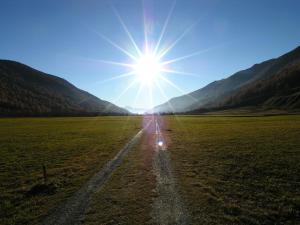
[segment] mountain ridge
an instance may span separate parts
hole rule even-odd
[[[61,116],[66,115],[93,115],[116,114],[128,114],[128,111],[113,104],[107,101],[102,100],[87,92],[78,88],[63,78],[42,72],[19,62],[11,60],[0,60],[0,116],[46,116],[57,115]]]
[[[296,61],[300,61],[300,46],[293,50],[276,58],[271,59],[255,64],[249,68],[239,71],[226,78],[212,82],[205,86],[186,95],[179,96],[171,99],[167,102],[158,106],[154,107],[154,112],[159,113],[182,113],[187,112],[194,111],[200,108],[208,108],[208,106],[216,108],[219,103],[229,96],[240,90],[244,86],[261,79],[265,79],[274,75],[284,67]]]

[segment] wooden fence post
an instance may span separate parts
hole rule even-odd
[[[46,167],[43,163],[43,172],[44,184],[48,183],[47,182],[47,174]]]

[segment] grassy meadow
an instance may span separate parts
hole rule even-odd
[[[146,224],[152,224],[151,217],[152,205],[155,194],[154,190],[156,185],[156,179],[153,173],[152,168],[153,146],[156,140],[145,135],[143,135],[139,145],[135,146],[129,153],[119,168],[113,173],[111,178],[95,195],[91,203],[84,222],[84,225],[115,224],[137,225]]]
[[[180,193],[190,215],[190,224],[297,224],[300,220],[300,116],[245,117],[205,116],[190,116],[166,117],[169,128],[167,132],[171,141],[169,147]]]
[[[163,116],[165,125],[162,131],[166,138],[179,194],[187,210],[190,224],[298,224],[300,217],[300,115],[278,116],[219,116]],[[137,132],[141,127],[141,117],[96,117],[94,118],[34,118],[0,119],[0,224],[36,224],[59,203],[70,196],[122,148]],[[156,196],[155,190],[156,180],[153,172],[154,136],[144,134],[139,144],[132,148],[124,160],[101,189],[94,195],[84,221],[85,225],[108,224],[152,224],[151,216],[153,203]],[[42,164],[47,166],[48,182],[56,185],[53,193],[40,193],[30,194],[34,185],[43,183]]]
[[[120,150],[137,132],[140,128],[140,117],[108,117],[78,118],[20,118],[0,119],[0,225],[17,224],[35,224],[52,209],[59,203],[72,194]],[[46,166],[48,177],[48,181],[52,186],[51,193],[46,193],[33,189],[37,184],[43,184],[43,174],[42,165]]]

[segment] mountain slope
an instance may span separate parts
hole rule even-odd
[[[225,79],[213,82],[202,88],[186,95],[180,96],[172,99],[165,103],[154,108],[154,112],[166,113],[173,112],[177,113],[183,112],[192,111],[197,109],[208,105],[213,106],[217,106],[221,102],[223,102],[225,98],[233,94],[238,91],[244,86],[256,81],[260,79],[265,79],[277,73],[281,70],[286,66],[300,60],[300,46],[292,51],[276,59],[268,60],[259,64],[256,64],[250,68],[240,71]]]
[[[67,81],[61,78],[41,72],[18,62],[7,60],[0,60],[0,115],[11,116],[15,116],[20,115],[24,116],[47,115],[86,115],[109,114],[127,114],[128,111],[110,103],[102,100],[88,93],[77,88]]]
[[[299,61],[291,65],[287,66],[279,72],[273,76],[263,79],[257,81],[247,85],[234,94],[225,99],[224,102],[219,105],[218,108],[224,108],[255,107],[269,108],[290,109],[300,109],[300,61]]]

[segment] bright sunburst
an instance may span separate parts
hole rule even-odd
[[[138,80],[143,84],[151,85],[155,83],[159,77],[160,77],[164,67],[157,56],[152,53],[153,54],[145,53],[147,54],[143,54],[140,58],[138,58],[133,66],[133,68]]]
[[[142,88],[149,88],[149,93],[152,93],[152,90],[155,86],[163,96],[167,99],[165,92],[161,86],[162,82],[167,84],[181,92],[184,93],[180,88],[165,76],[167,74],[173,74],[189,76],[198,76],[196,74],[170,69],[171,64],[173,64],[179,61],[189,58],[207,51],[208,49],[194,52],[190,54],[174,58],[167,61],[163,60],[164,56],[168,54],[198,22],[193,23],[190,27],[186,28],[171,44],[161,47],[164,36],[171,16],[175,7],[176,1],[174,1],[167,16],[160,34],[157,40],[149,40],[147,32],[148,28],[147,27],[148,22],[146,17],[144,14],[144,31],[145,37],[144,44],[144,48],[139,48],[125,23],[116,9],[112,6],[113,11],[118,19],[129,39],[135,51],[131,52],[125,49],[101,33],[95,31],[99,36],[120,51],[125,54],[131,59],[131,63],[127,63],[105,60],[96,60],[100,62],[112,64],[118,66],[126,67],[130,71],[112,78],[108,80],[118,79],[126,77],[133,77],[132,81],[121,93],[115,101],[119,100],[127,91],[135,85],[139,84],[139,88],[135,100],[137,99],[140,93]],[[152,100],[152,95],[148,97]],[[149,47],[154,45],[154,48]]]

